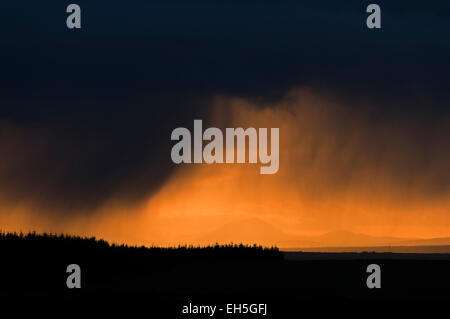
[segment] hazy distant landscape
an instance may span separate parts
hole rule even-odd
[[[239,222],[230,223],[221,227],[205,236],[192,240],[204,245],[219,243],[228,243],[233,242],[249,244],[257,243],[267,246],[278,246],[282,251],[331,252],[360,252],[369,251],[373,252],[438,253],[450,253],[450,237],[436,238],[405,238],[372,236],[344,231],[334,231],[315,236],[299,236],[286,233],[268,223],[258,219],[250,219]]]
[[[384,253],[402,253],[425,254],[450,254],[450,245],[434,245],[400,246],[402,245],[397,246],[365,246],[331,247],[310,247],[280,248],[281,251],[290,252],[319,252],[342,253],[348,253],[346,252],[355,253],[369,252]]]

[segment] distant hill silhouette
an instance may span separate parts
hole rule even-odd
[[[426,245],[424,246],[363,246],[351,247],[353,246],[345,247],[324,247],[302,248],[298,247],[294,248],[283,248],[280,250],[287,252],[315,252],[338,253],[360,253],[364,252],[389,253],[400,253],[423,254],[450,254],[450,245]]]
[[[261,220],[255,218],[227,224],[199,238],[192,240],[204,245],[216,243],[223,243],[238,242],[248,244],[256,243],[269,246],[273,245],[278,247],[282,250],[300,249],[304,248],[312,250],[316,248],[349,247],[384,247],[388,248],[394,246],[406,247],[413,246],[450,246],[450,237],[442,238],[432,238],[428,239],[373,236],[345,231],[334,231],[315,236],[300,236],[286,233],[272,225]],[[323,249],[318,250],[323,252]]]
[[[270,246],[275,245],[280,242],[290,240],[296,238],[286,234],[270,224],[258,219],[247,219],[239,222],[229,223],[211,232],[206,235],[196,239],[200,244],[225,243],[236,242],[250,244],[257,243],[257,242],[263,245]]]

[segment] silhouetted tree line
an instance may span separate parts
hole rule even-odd
[[[217,245],[204,247],[194,246],[162,247],[152,247],[119,245],[111,244],[104,240],[99,240],[94,237],[86,238],[61,234],[37,233],[0,233],[0,274],[1,278],[0,293],[14,291],[18,293],[22,292],[67,290],[65,283],[67,264],[79,264],[82,270],[82,280],[85,285],[90,287],[107,282],[114,282],[115,279],[130,280],[161,271],[166,271],[182,264],[207,264],[211,261],[227,261],[232,260],[240,262],[266,260],[282,260],[282,253],[275,247],[268,248],[255,245],[251,246],[239,244]]]
[[[264,247],[260,245],[248,245],[231,243],[224,245],[215,244],[207,246],[181,245],[169,247],[160,247],[154,246],[150,247],[142,246],[130,246],[123,244],[121,245],[111,244],[104,240],[93,237],[85,237],[62,234],[45,233],[39,234],[35,232],[27,233],[6,233],[0,231],[0,248],[7,248],[16,245],[23,247],[46,248],[86,249],[107,249],[119,252],[127,251],[128,253],[149,254],[159,254],[164,253],[165,255],[180,256],[188,254],[190,256],[207,256],[213,253],[215,258],[217,254],[229,257],[244,257],[244,256],[277,258],[281,256],[278,247]]]

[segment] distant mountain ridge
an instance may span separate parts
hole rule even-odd
[[[316,236],[301,236],[288,234],[270,224],[258,219],[248,219],[241,221],[227,224],[213,231],[206,235],[195,240],[202,245],[218,243],[230,243],[259,244],[269,246],[274,245],[280,248],[307,248],[330,247],[348,247],[393,246],[433,246],[437,245],[441,246],[450,245],[450,237],[422,239],[420,238],[409,238],[389,237],[373,236],[345,231],[334,231]]]

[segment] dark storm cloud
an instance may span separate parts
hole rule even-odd
[[[201,118],[208,118],[206,112],[179,110],[168,119],[169,114],[159,111],[169,106],[176,110],[179,102],[188,108],[188,103],[175,99],[160,101],[155,97],[149,101],[126,99],[116,100],[104,99],[100,103],[109,103],[111,110],[102,112],[94,108],[97,101],[82,101],[85,105],[93,108],[80,109],[69,117],[65,114],[47,114],[48,118],[37,120],[37,116],[24,122],[0,122],[0,143],[3,155],[0,160],[0,193],[9,201],[30,200],[49,210],[69,211],[94,208],[105,200],[112,197],[120,201],[136,201],[156,190],[173,169],[170,159],[170,133],[173,125],[191,125],[182,117],[194,115]],[[46,102],[56,108],[63,102],[65,107],[77,109],[76,105],[62,100]],[[202,101],[198,100],[196,106],[202,105]],[[154,108],[150,115],[148,108]],[[127,107],[130,103],[135,107]]]
[[[53,1],[25,2],[4,4],[1,15],[0,138],[0,194],[10,201],[32,201],[42,206],[64,211],[92,208],[113,196],[119,199],[137,200],[157,189],[173,169],[170,159],[170,131],[177,126],[190,126],[194,118],[208,119],[210,110],[209,98],[217,94],[237,95],[252,99],[277,100],[290,88],[305,86],[339,95],[345,102],[375,108],[381,122],[384,115],[403,113],[423,119],[424,128],[449,116],[449,109],[450,39],[449,4],[444,1],[429,3],[418,1],[378,1],[382,8],[382,30],[368,30],[365,26],[365,8],[369,2],[359,1],[137,1],[103,1],[78,1],[82,9],[82,30],[68,30],[65,26],[65,8],[70,2]]]

